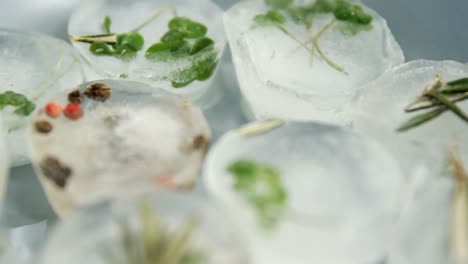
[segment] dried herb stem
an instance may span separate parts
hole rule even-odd
[[[335,63],[330,59],[326,56],[320,47],[318,42],[322,35],[330,29],[336,22],[336,18],[335,18],[322,28],[312,40],[312,44],[313,46],[317,51],[320,57],[331,67],[340,72],[345,72],[345,69],[339,65]]]
[[[130,31],[133,32],[138,32],[142,29],[147,26],[162,15],[167,12],[169,12],[175,17],[177,14],[176,9],[172,7],[168,6],[159,10],[141,24]]]

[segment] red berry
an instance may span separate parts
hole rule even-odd
[[[82,109],[79,105],[75,103],[71,103],[66,107],[64,111],[64,115],[68,118],[72,120],[77,120],[81,118],[84,114],[84,113]]]
[[[56,118],[60,116],[62,114],[63,110],[62,106],[56,103],[52,102],[50,103],[48,103],[45,108],[45,111],[48,116],[52,118]]]

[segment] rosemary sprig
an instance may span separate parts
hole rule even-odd
[[[452,150],[450,154],[450,160],[453,168],[453,172],[456,183],[456,187],[452,203],[451,233],[450,246],[450,252],[452,257],[455,262],[453,263],[468,263],[468,177],[466,171],[463,166],[461,161],[456,152]]]
[[[468,122],[468,117],[464,111],[455,104],[468,98],[468,78],[464,78],[446,83],[438,74],[435,79],[424,88],[424,91],[421,96],[417,98],[409,105],[405,108],[405,112],[412,112],[426,109],[435,108],[435,109],[411,118],[402,124],[397,130],[397,132],[403,132],[419,126],[432,120],[439,116],[447,110],[452,112],[465,122]]]
[[[197,221],[192,219],[175,232],[169,232],[167,228],[155,213],[148,203],[142,203],[139,209],[140,229],[135,233],[127,220],[119,220],[120,239],[124,257],[107,253],[103,256],[108,264],[114,264],[118,263],[125,264],[157,264],[161,263],[168,264],[200,264],[208,262],[206,253],[200,250],[192,248],[190,244],[197,227]]]

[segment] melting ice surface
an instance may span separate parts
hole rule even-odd
[[[180,59],[170,62],[155,62],[145,59],[145,51],[153,44],[159,42],[161,37],[168,31],[168,23],[174,16],[167,8],[171,7],[175,9],[178,16],[187,17],[195,21],[200,22],[208,27],[207,37],[212,38],[215,42],[216,59],[219,60],[223,52],[226,42],[222,21],[222,10],[210,0],[187,1],[183,0],[161,0],[157,1],[149,0],[138,1],[128,0],[98,0],[96,1],[84,1],[71,17],[69,24],[69,34],[76,36],[91,35],[104,33],[103,21],[106,15],[112,19],[111,32],[122,33],[129,32],[161,10],[166,10],[162,15],[139,31],[144,38],[144,46],[138,53],[135,59],[126,62],[114,57],[104,56],[96,56],[90,53],[88,43],[73,43],[83,57],[85,63],[89,65],[90,70],[87,76],[88,80],[107,78],[119,79],[124,74],[126,79],[143,82],[160,87],[185,96],[189,99],[201,105],[207,104],[211,100],[209,91],[212,87],[214,74],[207,81],[195,81],[185,87],[176,89],[172,87],[171,82],[166,79],[172,75],[184,70],[192,63],[187,59]]]
[[[404,109],[418,97],[422,94],[426,85],[435,79],[436,74],[440,75],[446,82],[468,77],[468,66],[454,61],[431,61],[419,60],[404,64],[386,73],[360,91],[350,107],[353,111],[352,117],[354,129],[362,133],[370,135],[382,142],[394,153],[405,169],[412,170],[418,164],[428,166],[433,169],[434,175],[445,168],[448,147],[459,146],[461,156],[468,157],[466,123],[452,113],[447,111],[435,119],[427,123],[403,133],[397,133],[396,129],[405,121],[414,116],[425,112],[424,110],[411,113],[405,113]],[[468,109],[468,104],[465,100],[456,104],[466,112]]]
[[[144,186],[153,186],[160,185],[171,188],[190,188],[196,179],[210,139],[210,129],[200,109],[177,95],[139,83],[130,81],[105,80],[83,84],[78,88],[82,92],[97,83],[101,83],[110,87],[111,97],[104,102],[95,101],[85,96],[81,106],[85,115],[80,119],[73,121],[63,116],[53,119],[42,112],[35,117],[31,126],[31,159],[53,207],[60,215],[76,208]],[[36,124],[46,121],[52,128],[49,133],[41,133]],[[67,105],[67,93],[53,99],[63,105]]]
[[[52,235],[50,241],[45,248],[42,260],[38,263],[51,264],[65,263],[111,264],[116,262],[111,260],[121,260],[116,263],[129,264],[137,263],[127,261],[130,256],[126,255],[128,249],[122,240],[124,230],[118,225],[126,222],[130,224],[130,233],[136,243],[131,244],[134,248],[133,252],[141,253],[142,248],[138,247],[145,237],[158,236],[157,232],[162,230],[143,230],[144,226],[141,217],[137,208],[141,208],[142,203],[148,203],[165,231],[170,231],[173,235],[168,237],[174,242],[176,229],[180,231],[190,220],[195,220],[195,228],[189,241],[188,245],[190,249],[195,250],[203,254],[203,262],[175,262],[173,263],[242,264],[249,263],[249,257],[244,245],[239,241],[239,235],[235,231],[230,221],[213,202],[203,199],[195,195],[184,195],[172,193],[156,192],[150,195],[117,201],[110,204],[102,203],[84,210],[61,224]],[[140,263],[157,263],[149,261]],[[149,250],[157,251],[156,247]],[[136,255],[137,258],[143,255]]]
[[[403,177],[394,158],[380,145],[365,137],[356,135],[340,128],[313,123],[300,123],[292,122],[258,136],[244,137],[236,130],[225,135],[212,149],[205,165],[204,178],[209,193],[222,202],[243,229],[254,256],[253,263],[373,263],[382,259],[395,222],[400,203],[399,197],[402,192]],[[277,227],[272,230],[264,230],[257,220],[254,209],[234,187],[233,177],[227,170],[228,166],[239,159],[253,160],[270,166],[278,170],[287,193],[287,208]]]
[[[340,30],[340,23],[336,23],[331,29],[320,38],[319,44],[326,56],[344,68],[346,73],[338,72],[315,54],[312,58],[310,53],[276,27],[254,27],[253,17],[268,10],[263,1],[257,0],[242,1],[226,12],[224,18],[225,28],[231,48],[241,89],[255,118],[266,117],[274,117],[298,120],[316,120],[334,123],[338,123],[345,110],[344,106],[354,92],[358,90],[367,82],[376,78],[385,71],[404,62],[404,56],[399,46],[394,39],[384,19],[373,11],[365,7],[365,11],[373,16],[373,28],[369,31],[363,31],[354,36],[345,35]],[[295,24],[289,17],[284,27],[302,42],[307,42],[308,34],[304,25]],[[313,34],[317,33],[326,24],[330,22],[333,15],[318,15],[314,21]],[[298,1],[303,2],[312,3],[312,1]]]
[[[70,45],[63,41],[42,35],[30,33],[24,33],[6,30],[0,30],[0,94],[9,91],[23,94],[37,105],[43,104],[49,97],[58,92],[70,89],[82,82],[83,78],[77,57]],[[29,118],[18,115],[14,113],[15,108],[7,106],[2,111],[4,119],[4,130],[8,132],[7,140],[10,158],[12,166],[18,166],[29,162],[25,136],[25,131]]]

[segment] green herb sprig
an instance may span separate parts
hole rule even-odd
[[[431,110],[411,118],[402,124],[397,130],[397,132],[404,132],[417,127],[430,121],[436,118],[447,111],[450,111],[466,122],[468,122],[468,116],[455,103],[468,99],[468,77],[445,83],[441,77],[438,74],[435,79],[431,83],[426,86],[422,95],[405,108],[405,112],[412,112],[427,109],[431,109]]]
[[[197,222],[193,219],[176,231],[170,233],[167,228],[162,222],[148,203],[142,203],[139,209],[139,214],[140,228],[137,232],[133,231],[128,221],[122,220],[119,221],[120,239],[124,257],[107,252],[103,255],[106,262],[110,264],[157,264],[161,263],[174,264],[202,264],[208,262],[208,257],[206,253],[200,250],[192,248],[190,244],[197,227]]]
[[[362,31],[372,29],[372,16],[366,13],[361,5],[352,4],[345,0],[318,0],[311,4],[301,6],[295,5],[293,0],[265,0],[266,4],[271,8],[267,13],[257,15],[253,18],[255,25],[260,27],[273,26],[277,28],[309,52],[312,58],[316,51],[320,58],[324,61],[331,67],[340,72],[345,72],[345,69],[327,57],[319,45],[320,38],[337,23],[339,23],[339,29],[344,34],[353,36]],[[307,30],[309,37],[306,42],[301,41],[284,27],[287,21],[286,16],[289,16],[295,23],[304,25]],[[318,31],[316,35],[312,34],[313,22],[318,14],[331,14],[333,17],[331,21]]]
[[[145,56],[149,61],[158,62],[169,62],[183,59],[187,59],[190,63],[185,68],[179,69],[162,78],[164,80],[169,80],[174,88],[182,88],[197,80],[204,81],[210,78],[214,72],[218,63],[217,54],[214,40],[206,36],[208,29],[205,25],[185,17],[177,16],[175,9],[169,7],[158,11],[151,17],[131,31],[127,33],[120,34],[112,33],[111,29],[112,21],[110,17],[106,16],[103,23],[105,34],[78,37],[70,36],[71,39],[78,42],[90,43],[89,51],[96,56],[112,56],[126,61],[130,61],[135,58],[144,45],[144,38],[138,32],[164,13],[168,11],[172,13],[173,17],[168,24],[168,31],[161,37],[160,41],[150,46],[145,52]],[[120,78],[126,78],[129,74],[121,74]]]
[[[270,230],[276,226],[285,213],[287,208],[287,193],[281,181],[280,173],[269,166],[261,164],[251,160],[238,160],[229,165],[227,169],[234,179],[234,189],[244,196],[248,202],[256,211],[260,224],[266,229]]]
[[[209,79],[215,70],[217,63],[217,53],[214,49],[214,41],[206,36],[208,30],[206,26],[200,23],[185,17],[176,17],[168,22],[168,31],[161,37],[160,42],[151,45],[146,51],[145,56],[148,60],[156,62],[162,62],[173,61],[186,58],[190,60],[190,66],[173,74],[167,78],[171,81],[173,88],[179,88],[184,87],[196,80],[201,81]]]
[[[2,110],[7,106],[11,106],[16,108],[14,112],[16,114],[22,116],[27,116],[31,114],[35,109],[36,106],[34,102],[30,101],[27,97],[22,94],[13,92],[14,91],[7,91],[1,94],[0,95],[0,110]]]

